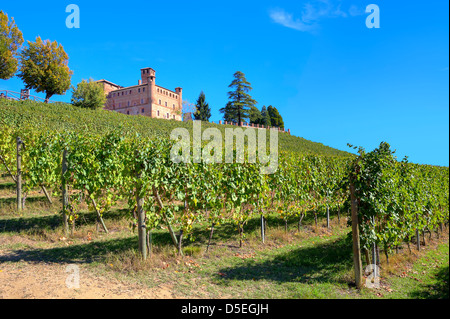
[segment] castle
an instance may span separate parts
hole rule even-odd
[[[179,87],[172,91],[155,84],[156,72],[153,68],[145,68],[141,70],[141,78],[136,86],[124,87],[118,85],[103,79],[98,81],[103,86],[107,99],[104,109],[118,112],[130,115],[144,115],[152,118],[169,119],[178,121],[182,121],[182,88]]]

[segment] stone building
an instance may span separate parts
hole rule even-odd
[[[169,119],[178,121],[182,121],[182,88],[179,87],[172,91],[157,85],[156,84],[155,70],[151,68],[145,68],[141,70],[141,78],[136,86],[123,87],[106,80],[96,81],[103,84],[104,90],[107,97],[107,101],[104,109],[118,112],[130,115],[144,115],[152,118]]]

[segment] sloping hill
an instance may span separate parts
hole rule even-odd
[[[11,101],[4,99],[0,99],[0,119],[7,123],[13,123],[19,127],[24,123],[35,123],[41,125],[42,129],[73,130],[83,130],[97,132],[102,132],[114,127],[121,127],[125,130],[135,131],[146,136],[169,136],[173,129],[182,127],[187,129],[192,133],[192,123],[178,122],[171,120],[154,119],[142,116],[129,116],[114,112],[103,110],[94,111],[75,107],[70,104],[61,103],[47,104],[31,101]],[[351,156],[350,153],[335,149],[328,146],[284,133],[279,133],[279,140],[280,150],[302,153],[308,153],[333,156]],[[223,137],[225,128],[230,126],[208,123],[202,123],[202,129],[210,127],[215,127],[221,130]]]

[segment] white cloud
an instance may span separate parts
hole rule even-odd
[[[275,9],[270,11],[270,16],[273,22],[295,30],[308,32],[316,30],[321,20],[331,18],[345,18],[349,16],[356,16],[365,13],[354,5],[350,6],[348,12],[341,10],[341,3],[335,4],[329,0],[314,0],[303,5],[303,9],[299,18],[294,18],[293,14],[289,13],[282,9]]]
[[[365,10],[355,5],[351,5],[349,9],[349,12],[350,16],[358,16],[363,15],[365,14]]]
[[[274,22],[289,28],[300,31],[311,31],[314,27],[313,25],[309,25],[298,19],[294,19],[292,14],[287,13],[282,9],[275,9],[270,12],[270,16],[271,18]]]

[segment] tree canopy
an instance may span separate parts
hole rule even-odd
[[[38,92],[46,92],[46,103],[54,94],[62,95],[71,87],[71,77],[73,73],[68,66],[68,56],[63,47],[55,41],[46,40],[44,41],[38,36],[35,42],[28,41],[28,47],[21,52],[20,57],[21,66],[19,76],[24,82],[27,89],[33,89]]]
[[[269,107],[268,105],[267,111],[269,115],[271,124],[271,126],[277,127],[283,129],[284,129],[284,123],[283,119],[280,114],[276,108],[270,105]]]
[[[219,110],[224,114],[224,120],[227,121],[239,124],[249,118],[249,111],[251,107],[256,105],[257,103],[251,96],[249,93],[252,89],[251,84],[247,80],[244,73],[239,71],[234,74],[234,79],[228,88],[234,89],[228,93],[229,101],[225,107]]]
[[[13,18],[9,19],[7,14],[0,10],[0,79],[6,80],[12,77],[17,72],[18,66],[17,52],[24,42],[22,32],[18,28]]]
[[[211,116],[211,110],[208,103],[206,101],[205,93],[202,91],[199,96],[196,103],[196,110],[194,114],[194,119],[196,120],[205,121],[209,121],[209,120]]]
[[[83,80],[78,84],[76,88],[73,88],[72,100],[71,101],[73,105],[79,107],[83,108],[96,109],[103,108],[106,102],[106,96],[102,84],[96,82],[92,79],[87,80],[89,81]]]

